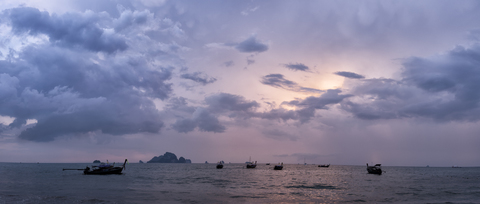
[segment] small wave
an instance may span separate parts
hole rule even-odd
[[[344,203],[360,203],[361,202],[362,203],[367,202],[367,201],[360,199],[357,199],[349,201],[344,201]]]
[[[315,184],[311,186],[306,185],[290,186],[285,186],[285,188],[289,188],[306,189],[339,189],[335,186],[327,185],[317,184]]]

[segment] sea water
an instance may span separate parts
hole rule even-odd
[[[414,167],[394,167],[384,166],[382,175],[367,174],[366,166],[350,166],[332,165],[328,168],[322,168],[312,165],[285,164],[283,170],[273,170],[273,165],[258,164],[255,169],[246,169],[244,164],[225,164],[223,169],[216,169],[214,164],[127,164],[122,175],[84,175],[82,171],[62,171],[63,168],[85,168],[88,164],[42,164],[0,163],[0,203],[480,203],[480,168]]]

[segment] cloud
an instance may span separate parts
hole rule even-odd
[[[96,13],[89,11],[82,13],[49,14],[34,8],[22,7],[3,11],[6,20],[2,20],[2,26],[10,26],[11,30],[10,37],[21,37],[28,35],[36,37],[47,36],[49,41],[24,41],[25,44],[0,62],[0,115],[16,118],[9,128],[16,128],[20,130],[19,139],[41,142],[51,141],[60,136],[94,134],[122,135],[140,133],[159,133],[165,125],[161,114],[151,99],[167,100],[172,92],[172,84],[168,82],[172,77],[173,67],[151,62],[151,53],[135,50],[141,45],[141,49],[156,52],[163,46],[170,46],[147,38],[140,38],[142,29],[131,29],[127,26],[144,25],[153,16],[147,12],[132,12],[130,20],[120,20],[111,18],[105,13]],[[179,58],[172,53],[164,52],[170,56],[162,61],[166,64],[170,64]],[[136,42],[131,46],[127,46],[128,42]],[[110,29],[116,24],[119,29]],[[29,125],[28,120],[37,122]],[[137,54],[131,56],[130,52]],[[118,32],[130,30],[124,33]]]
[[[205,101],[207,105],[208,105],[210,110],[217,112],[224,112],[228,111],[243,112],[245,113],[255,111],[255,109],[259,107],[260,106],[257,102],[253,101],[249,101],[244,98],[243,96],[235,95],[227,93],[220,93],[205,98]]]
[[[339,72],[335,72],[336,75],[342,76],[347,78],[356,79],[362,79],[366,77],[363,76],[352,72],[340,71]]]
[[[20,7],[7,10],[8,16],[12,27],[12,31],[17,35],[26,34],[35,36],[43,33],[49,37],[50,42],[63,46],[72,46],[81,47],[92,51],[112,53],[118,51],[122,51],[127,50],[128,46],[124,37],[106,28],[99,27],[98,22],[104,18],[100,13],[100,16],[88,10],[85,14],[69,13],[59,16],[55,15],[51,15],[47,12],[42,12],[35,8],[25,7]]]
[[[123,30],[129,27],[134,24],[142,25],[147,23],[148,18],[151,18],[151,14],[148,10],[142,11],[135,11],[125,10],[121,13],[119,18],[113,21],[113,25],[114,29],[118,32]]]
[[[295,108],[295,110],[288,110],[282,107],[278,108],[273,108],[270,110],[262,112],[255,111],[249,111],[248,114],[251,117],[259,118],[269,120],[276,120],[285,122],[291,120],[298,121],[302,124],[309,122],[315,115],[316,110],[321,109],[328,110],[331,105],[339,104],[346,98],[353,97],[349,94],[339,94],[343,91],[336,89],[334,90],[328,90],[320,96],[316,97],[312,96],[304,99],[298,99],[290,101],[283,102],[282,105],[287,105]]]
[[[256,39],[256,36],[253,35],[247,39],[239,43],[228,44],[224,44],[228,46],[232,46],[236,49],[241,52],[252,53],[258,53],[266,51],[269,49],[268,45],[264,44]]]
[[[183,74],[182,73],[181,78],[188,79],[194,81],[203,85],[207,85],[208,84],[213,83],[218,80],[215,78],[206,76],[204,73],[200,72],[196,72],[192,73],[189,73]]]
[[[176,120],[172,127],[176,131],[185,133],[193,131],[197,128],[201,131],[219,133],[223,132],[227,129],[218,119],[218,115],[227,115],[232,118],[247,118],[252,117],[259,105],[257,102],[247,100],[242,96],[225,93],[219,93],[206,97],[204,101],[207,106],[203,107],[198,106],[194,107],[188,106],[184,98],[174,98],[170,100],[171,104],[166,107],[171,111],[182,111],[177,115],[185,115],[180,119]]]
[[[259,105],[257,102],[247,100],[242,96],[225,93],[218,93],[205,98],[204,103],[207,106],[188,106],[185,98],[173,98],[169,100],[169,103],[166,107],[169,112],[175,112],[175,115],[182,117],[176,120],[172,127],[175,130],[179,132],[185,133],[193,131],[197,128],[201,131],[219,133],[225,132],[226,128],[217,117],[225,115],[232,118],[251,118]]]
[[[368,79],[355,85],[353,89],[353,94],[357,96],[349,101],[345,101],[342,105],[343,109],[352,113],[356,116],[363,119],[414,118],[412,117],[428,118],[438,121],[476,121],[480,120],[480,93],[476,90],[480,90],[480,63],[478,59],[480,56],[480,44],[476,43],[468,47],[458,46],[456,48],[445,53],[426,58],[414,57],[407,58],[403,60],[402,80],[384,79]]]
[[[234,65],[234,61],[232,60],[226,62],[225,63],[224,61],[223,66],[228,67],[230,67]]]
[[[296,64],[291,63],[290,64],[286,64],[282,65],[289,69],[295,71],[309,71],[309,67],[301,63],[294,63]]]
[[[177,110],[182,109],[189,116],[184,116],[176,121],[172,126],[176,131],[186,133],[194,130],[198,127],[202,131],[214,132],[218,133],[223,132],[226,128],[218,119],[219,116],[227,116],[236,119],[242,119],[257,118],[281,122],[290,120],[299,121],[301,124],[309,122],[315,115],[315,110],[320,109],[327,110],[329,105],[339,104],[342,100],[352,95],[342,95],[340,90],[328,90],[327,92],[318,97],[309,97],[305,99],[299,99],[283,103],[286,105],[293,106],[297,108],[296,110],[287,110],[283,108],[274,108],[270,110],[261,112],[257,110],[261,105],[255,101],[251,101],[247,100],[242,96],[225,93],[216,94],[206,97],[204,101],[207,107],[195,107],[192,113],[192,107],[187,108],[184,99],[176,99],[169,108]],[[264,130],[263,134],[268,137],[275,139],[286,139],[294,141],[298,138],[285,132],[269,130]],[[201,126],[202,122],[205,125]]]
[[[201,131],[209,132],[220,133],[225,131],[225,126],[221,125],[218,119],[207,110],[203,108],[197,108],[194,113],[193,113],[191,118],[182,119],[178,120],[172,125],[173,129],[178,130],[176,131],[186,133],[192,131],[196,128],[197,128]]]
[[[338,104],[342,102],[345,98],[353,97],[349,94],[342,95],[340,89],[328,89],[325,93],[318,97],[312,96],[308,97],[304,99],[299,99],[286,102],[282,103],[284,104],[297,107],[298,108],[295,112],[296,117],[301,123],[305,123],[309,121],[315,115],[315,110],[319,109],[323,109],[327,110],[329,105]]]
[[[262,84],[291,91],[298,92],[320,93],[325,92],[322,90],[311,88],[304,87],[300,86],[295,82],[285,79],[283,75],[281,74],[270,74],[263,77],[262,78],[261,82]]]

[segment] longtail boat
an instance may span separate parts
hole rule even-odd
[[[367,170],[369,174],[376,174],[381,175],[382,173],[381,164],[377,164],[373,166],[369,166],[367,162]]]
[[[116,167],[113,165],[102,163],[100,165],[96,166],[92,166],[92,168],[88,167],[88,166],[84,169],[62,169],[65,170],[83,170],[83,173],[87,175],[99,175],[118,174],[122,174],[122,172],[125,168],[125,164],[127,163],[127,159],[125,159],[125,161],[122,166]]]
[[[222,161],[218,161],[220,162],[217,162],[216,168],[218,169],[222,169],[223,167],[224,162]]]
[[[246,162],[246,168],[255,168],[257,164],[257,161],[253,162],[255,163],[251,162]]]
[[[274,166],[274,170],[282,170],[283,168],[283,161],[280,165],[280,162],[279,164]]]

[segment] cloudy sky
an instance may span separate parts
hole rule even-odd
[[[81,0],[6,1],[0,2],[0,162],[90,162],[96,159],[115,161],[145,161],[169,151],[198,163],[209,161],[244,162],[251,158],[260,162],[270,162],[363,165],[368,162],[402,166],[480,166],[480,1],[313,1],[167,1]]]

